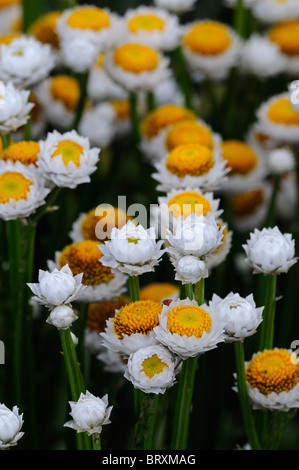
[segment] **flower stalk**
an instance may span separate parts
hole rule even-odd
[[[275,318],[276,304],[276,297],[277,275],[267,275],[265,279],[265,293],[264,314],[264,319],[261,325],[259,350],[262,351],[265,349],[273,349],[274,335]]]

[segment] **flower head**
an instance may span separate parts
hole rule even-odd
[[[17,130],[21,127],[26,124],[29,118],[30,112],[34,108],[34,103],[29,102],[29,98],[30,92],[26,90],[18,90],[12,82],[8,82],[5,86],[5,100],[3,99],[4,97],[0,95],[1,102],[0,109],[0,130],[1,134],[5,134],[13,132]]]
[[[23,414],[19,415],[19,410],[17,406],[13,407],[12,411],[3,404],[0,404],[0,449],[5,449],[17,445],[18,440],[25,434],[21,431],[23,424]]]
[[[66,305],[62,304],[52,309],[49,316],[46,321],[50,324],[54,326],[59,330],[67,330],[73,323],[75,321],[78,319],[78,316],[73,309],[73,308],[68,305]]]
[[[154,0],[155,5],[161,8],[165,8],[165,9],[175,13],[181,13],[186,11],[191,10],[196,1],[197,0]]]
[[[70,415],[72,416],[73,420],[66,422],[64,426],[74,429],[79,433],[81,432],[85,432],[89,435],[96,433],[101,433],[102,429],[102,426],[110,423],[110,415],[113,407],[108,405],[108,395],[104,395],[101,399],[95,396],[88,391],[84,395],[82,392],[77,402],[69,402],[71,409]]]
[[[273,228],[264,228],[261,230],[255,229],[253,233],[250,234],[250,238],[243,247],[247,256],[246,261],[252,267],[255,274],[259,273],[268,274],[278,274],[285,273],[297,262],[297,258],[295,256],[295,244],[291,234],[285,233],[284,235],[277,226]]]
[[[258,77],[263,78],[277,75],[283,72],[285,67],[285,58],[281,52],[279,46],[266,37],[254,33],[244,44],[242,51],[242,67],[244,71]]]
[[[282,175],[286,173],[292,172],[295,168],[296,162],[294,154],[290,149],[286,147],[285,148],[281,147],[283,148],[279,148],[271,150],[268,155],[267,163],[269,170],[272,174]]]

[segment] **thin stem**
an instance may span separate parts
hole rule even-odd
[[[237,3],[235,7],[234,14],[234,28],[237,33],[242,37],[246,37],[246,10],[244,6],[244,1],[242,0],[237,0]]]
[[[155,96],[153,92],[154,91],[148,91],[147,94],[147,111],[150,112],[154,110],[155,108],[156,103],[155,102]]]
[[[2,142],[3,150],[4,150],[10,146],[11,142],[11,136],[8,132],[8,134],[5,134],[1,136],[2,138]]]
[[[54,188],[48,197],[46,204],[43,205],[32,218],[33,222],[35,223],[39,222],[42,217],[43,217],[45,213],[50,211],[52,206],[59,194],[61,190],[61,188],[59,187]]]
[[[98,433],[94,433],[92,436],[93,451],[94,450],[102,450],[101,443],[100,434]]]
[[[190,81],[185,61],[181,45],[175,51],[175,58],[177,69],[177,74],[180,87],[184,97],[185,106],[191,110],[193,110],[193,96],[192,85]]]
[[[234,345],[237,377],[238,393],[240,405],[246,432],[249,442],[250,446],[252,450],[260,450],[260,445],[255,427],[255,424],[249,399],[248,394],[246,378],[245,364],[244,355],[244,349],[242,341],[236,341]]]
[[[198,305],[202,305],[204,303],[205,291],[205,283],[204,279],[202,279],[194,285],[194,297]]]
[[[130,94],[130,113],[132,129],[135,145],[138,146],[140,139],[139,117],[138,108],[138,98],[136,93],[132,92]]]
[[[160,395],[148,394],[139,391],[140,400],[140,404],[139,417],[136,427],[135,438],[135,443],[136,449],[153,450],[156,427],[158,420],[159,416],[158,416],[160,400]]]
[[[189,283],[191,284],[185,284],[185,294],[186,298],[190,298],[188,299],[193,300],[194,293],[193,292],[193,284]]]
[[[276,305],[276,297],[277,275],[268,275],[265,279],[265,288],[266,290],[265,295],[265,299],[263,317],[263,321],[261,325],[259,350],[262,351],[265,349],[272,349],[274,340],[274,328]]]
[[[276,203],[278,194],[280,179],[279,175],[275,175],[274,178],[272,189],[272,193],[270,201],[266,218],[264,226],[267,227],[273,227],[274,223],[275,223],[276,207]]]
[[[129,290],[130,300],[131,302],[135,302],[139,300],[139,293],[140,289],[139,282],[139,276],[129,276]]]

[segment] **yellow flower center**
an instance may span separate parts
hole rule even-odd
[[[61,141],[57,144],[55,152],[52,154],[52,158],[62,155],[63,164],[68,165],[69,162],[73,162],[77,167],[80,165],[80,158],[84,151],[83,147],[77,143],[69,140],[64,140],[66,141]]]
[[[130,104],[129,100],[125,99],[124,100],[112,101],[111,103],[116,113],[116,115],[117,119],[122,120],[128,119],[130,116]]]
[[[222,142],[222,153],[223,159],[227,161],[227,165],[226,166],[231,168],[229,175],[241,174],[239,175],[245,175],[249,173],[256,167],[258,159],[256,154],[248,144],[244,142],[235,140],[230,140]]]
[[[299,55],[299,44],[298,40],[299,34],[299,20],[291,20],[280,23],[276,25],[269,31],[268,35],[270,40],[276,43],[280,48],[282,52],[288,55]]]
[[[4,45],[8,45],[15,39],[19,37],[20,37],[20,33],[16,32],[14,33],[10,33],[0,36],[0,46],[4,44]]]
[[[159,302],[179,292],[179,290],[177,286],[171,283],[163,282],[155,282],[145,286],[140,289],[140,300],[146,300],[150,299]]]
[[[36,164],[40,150],[40,146],[38,142],[30,141],[20,141],[22,142],[13,143],[7,148],[3,151],[0,157],[4,160],[10,160],[13,162],[19,161],[25,165]]]
[[[152,48],[148,46],[140,44],[126,44],[119,47],[114,53],[114,60],[117,65],[123,69],[129,72],[136,73],[141,73],[146,71],[150,71],[154,70],[157,66],[159,62],[159,57],[157,52]]]
[[[124,297],[120,297],[114,300],[110,300],[103,302],[93,303],[89,304],[88,309],[87,324],[87,328],[92,331],[96,331],[99,333],[104,331],[106,327],[106,322],[109,318],[113,318],[116,310],[118,310],[125,305],[129,304],[130,302],[129,298]]]
[[[299,112],[295,111],[292,107],[290,100],[286,96],[278,99],[269,107],[268,112],[268,118],[273,122],[278,124],[293,125],[299,125]]]
[[[232,201],[233,212],[235,216],[239,218],[241,217],[245,217],[252,214],[261,206],[264,201],[264,193],[262,189],[257,189],[239,194],[233,196]]]
[[[204,332],[208,332],[212,324],[212,320],[209,313],[197,306],[191,305],[182,305],[169,310],[167,317],[167,326],[170,332],[175,333],[181,336],[185,335],[189,337],[194,336],[198,338],[201,338]]]
[[[32,182],[21,173],[13,171],[8,171],[0,175],[0,203],[9,203],[11,198],[16,201],[21,200],[26,200],[31,187]]]
[[[61,101],[65,106],[67,110],[72,111],[76,109],[80,96],[80,87],[78,81],[74,78],[65,74],[61,74],[56,76],[51,79],[50,90],[54,100]]]
[[[149,140],[159,134],[159,132],[168,126],[179,122],[183,120],[196,120],[197,116],[191,111],[185,107],[173,104],[167,104],[161,106],[150,113],[149,113],[141,124],[141,131]]]
[[[213,152],[206,147],[199,144],[184,144],[186,145],[181,145],[173,149],[169,154],[166,161],[166,168],[172,173],[180,177],[183,177],[187,175],[194,176],[199,176],[208,172],[213,167],[214,163]]]
[[[95,286],[101,283],[106,283],[113,279],[114,275],[109,267],[104,267],[100,261],[102,254],[98,246],[100,242],[91,240],[84,240],[86,241],[76,242],[65,247],[60,254],[59,259],[59,268],[61,269],[64,265],[68,264],[73,274],[75,275],[83,273],[83,284]]]
[[[195,24],[184,37],[184,44],[195,53],[206,55],[217,55],[222,53],[229,48],[231,42],[231,38],[229,30],[226,25],[213,21],[205,21]]]
[[[57,21],[61,15],[61,11],[53,11],[46,14],[39,18],[31,25],[30,29],[30,33],[38,40],[43,43],[52,45],[55,49],[59,48],[60,41],[56,32],[56,25]]]
[[[155,376],[153,375],[159,374],[165,369],[163,368],[168,368],[168,365],[159,358],[157,354],[155,354],[150,357],[145,359],[142,363],[142,367],[141,372],[144,372],[146,376],[150,378],[151,379]]]
[[[104,10],[100,8],[93,6],[86,6],[75,10],[68,18],[67,23],[71,28],[89,29],[99,31],[110,26],[110,18],[108,13]]]
[[[21,0],[0,0],[0,9],[3,8],[16,4],[20,4],[21,2]]]
[[[257,388],[262,393],[266,395],[270,394],[271,392],[280,393],[284,391],[286,392],[294,388],[294,387],[299,381],[299,364],[294,364],[291,360],[291,354],[289,351],[282,349],[274,349],[261,352],[254,357],[248,364],[246,371],[247,380],[252,388]]]
[[[192,144],[196,143],[207,147],[211,149],[213,148],[213,141],[212,132],[205,126],[195,121],[191,120],[188,120],[177,123],[168,131],[166,138],[166,146],[169,151],[180,145],[188,144]]]
[[[128,22],[128,27],[131,32],[135,33],[141,30],[149,31],[158,30],[162,31],[165,27],[165,22],[163,19],[156,15],[152,14],[141,14],[131,18]]]
[[[110,238],[111,234],[111,230],[115,227],[121,229],[130,219],[123,210],[109,206],[101,208],[101,215],[96,215],[96,209],[90,210],[85,216],[81,222],[81,231],[84,239],[106,241]],[[101,233],[104,236],[100,237]]]
[[[179,193],[172,198],[171,199],[168,204],[169,211],[172,213],[174,217],[178,217],[183,216],[184,219],[188,217],[192,212],[199,216],[202,215],[207,215],[207,213],[211,211],[211,206],[209,201],[202,195],[196,192],[187,191],[185,192]]]
[[[148,335],[159,322],[159,314],[162,310],[162,305],[152,300],[139,300],[121,308],[113,320],[113,331],[121,340],[124,335],[131,335],[137,333]]]

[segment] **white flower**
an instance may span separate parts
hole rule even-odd
[[[164,8],[172,12],[179,13],[181,13],[192,9],[192,8],[196,2],[196,0],[154,0],[154,4],[160,8]]]
[[[252,8],[252,12],[255,17],[262,23],[267,24],[273,24],[281,22],[287,20],[292,19],[299,18],[299,6],[297,0],[284,0],[283,2],[276,0],[259,0],[253,2]]]
[[[175,279],[183,284],[187,284],[191,283],[194,284],[198,282],[202,279],[207,278],[209,274],[209,271],[206,262],[193,255],[186,255],[181,257],[171,257],[170,259],[172,263],[175,270]]]
[[[273,174],[281,175],[292,171],[295,169],[296,161],[293,153],[290,149],[286,148],[280,148],[274,149],[269,152],[267,164],[270,171]]]
[[[282,234],[277,226],[273,228],[264,228],[261,230],[255,229],[253,233],[250,234],[250,238],[243,247],[247,256],[246,260],[253,269],[254,274],[260,273],[267,274],[276,274],[287,273],[290,268],[297,262],[297,258],[295,258],[295,242],[292,238],[292,235],[288,233]]]
[[[19,162],[14,163],[8,160],[6,161],[0,160],[0,218],[7,220],[13,220],[21,218],[26,218],[35,213],[38,208],[46,203],[45,199],[51,190],[45,187],[45,182],[42,176],[25,165]]]
[[[174,301],[168,306],[164,305],[159,320],[159,325],[154,328],[154,332],[159,342],[163,344],[182,359],[186,359],[189,357],[195,357],[217,347],[217,344],[224,341],[224,331],[223,322],[221,322],[216,312],[204,304],[200,306],[194,300],[186,299]]]
[[[12,33],[16,24],[22,19],[22,13],[23,15],[21,4],[17,3],[13,3],[5,5],[4,1],[4,6],[0,6],[0,36]]]
[[[279,46],[271,41],[266,37],[254,33],[243,45],[242,54],[242,67],[245,72],[250,73],[258,77],[264,78],[280,74],[284,71],[285,65],[285,58],[281,52]]]
[[[133,9],[128,9],[124,16],[124,24],[126,29],[125,33],[128,41],[144,43],[150,46],[163,51],[170,51],[175,49],[179,45],[181,36],[181,29],[177,15],[171,14],[164,9],[144,6],[143,5]]]
[[[128,221],[126,225],[120,229],[113,228],[111,234],[111,240],[106,241],[104,245],[100,245],[99,247],[103,255],[101,261],[103,265],[111,267],[112,272],[121,272],[133,276],[148,272],[154,271],[154,267],[159,264],[165,251],[161,249],[164,240],[156,241],[155,231],[152,227],[146,230],[141,224],[136,226],[132,221]]]
[[[114,81],[123,87],[128,92],[136,92],[152,90],[160,83],[171,76],[171,70],[169,66],[170,61],[168,57],[164,56],[157,50],[144,44],[131,42],[122,43],[118,48],[107,52],[104,66],[108,73]]]
[[[4,85],[6,86],[4,90],[5,94],[4,96],[0,96],[1,100],[0,109],[0,133],[5,134],[13,132],[17,130],[21,127],[26,124],[30,116],[30,112],[33,108],[34,104],[29,102],[30,91],[24,90],[18,90],[11,81]]]
[[[5,449],[17,445],[17,442],[25,433],[20,431],[24,423],[23,418],[23,414],[19,415],[19,410],[17,406],[14,406],[12,411],[3,404],[0,404],[0,449]]]
[[[87,92],[92,101],[96,103],[108,100],[122,100],[127,98],[128,94],[121,85],[117,84],[110,76],[105,69],[104,64],[105,59],[105,55],[101,55],[99,60],[91,69],[89,75],[87,87]]]
[[[89,139],[91,144],[100,147],[107,147],[111,142],[114,136],[115,129],[114,127],[116,116],[113,106],[108,103],[100,103],[87,110],[83,113],[82,118],[79,125],[79,133]]]
[[[233,233],[228,228],[227,224],[220,219],[217,220],[218,224],[223,227],[223,236],[221,245],[219,246],[217,250],[209,255],[208,256],[205,262],[209,272],[213,269],[221,264],[225,260],[231,249]]]
[[[280,181],[280,185],[277,197],[276,205],[277,211],[278,216],[283,220],[293,220],[296,216],[297,204],[298,192],[297,181],[295,172],[291,172],[283,176]]]
[[[77,299],[85,288],[82,284],[82,280],[83,274],[79,274],[74,276],[68,265],[64,265],[59,271],[56,267],[52,272],[48,271],[39,270],[38,283],[27,283],[34,295],[33,299],[49,308],[53,308],[62,305],[67,305]]]
[[[139,349],[134,353],[129,356],[127,367],[123,376],[132,383],[134,387],[146,393],[163,394],[175,383],[175,367],[177,362],[168,349],[161,345],[154,345]]]
[[[224,327],[226,335],[225,341],[228,342],[237,341],[241,341],[245,338],[254,334],[263,319],[262,315],[264,307],[257,308],[252,294],[243,299],[239,294],[236,294],[232,292],[222,299],[218,295],[214,294],[211,301],[209,302],[209,306],[218,314],[220,319],[225,323]]]
[[[55,130],[49,133],[44,141],[40,141],[40,150],[38,164],[39,168],[43,171],[44,177],[55,183],[56,186],[61,187],[75,188],[80,184],[90,182],[90,175],[96,171],[99,158],[100,149],[96,148],[91,148],[88,138],[81,136],[74,130],[62,134]]]
[[[78,73],[84,73],[90,70],[91,66],[92,68],[95,63],[97,58],[98,52],[97,45],[83,37],[77,36],[74,37],[70,36],[61,41],[60,50],[61,62],[72,70]]]
[[[74,311],[69,305],[59,305],[51,310],[50,314],[46,321],[48,323],[51,325],[55,326],[58,330],[67,330],[78,318],[77,314]]]
[[[0,73],[0,78],[5,82],[11,81],[17,86],[23,88],[34,85],[46,78],[55,66],[55,57],[50,46],[48,44],[44,44],[32,37],[28,37],[24,35],[15,39],[7,45],[5,44],[1,46]]]
[[[89,435],[96,433],[101,433],[102,429],[102,426],[110,423],[110,415],[113,407],[108,405],[108,395],[104,395],[101,399],[95,396],[88,391],[85,394],[81,393],[77,402],[71,401],[69,402],[71,409],[70,415],[72,416],[73,420],[67,422],[63,426],[75,429],[78,433],[85,432]]]

